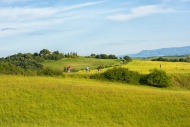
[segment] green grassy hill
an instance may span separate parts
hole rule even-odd
[[[88,65],[90,68],[91,69],[97,69],[98,66],[109,67],[116,66],[121,65],[119,64],[123,61],[116,59],[102,59],[88,58],[84,58],[81,57],[77,58],[64,58],[60,60],[56,61],[51,61],[49,60],[44,62],[43,65],[46,67],[48,67],[56,69],[63,70],[65,66],[66,67],[71,66],[73,68],[79,70],[84,70]]]
[[[65,126],[72,127],[87,127],[91,126],[96,127],[108,127],[106,126],[121,127],[125,126],[128,127],[186,127],[190,126],[190,95],[189,91],[164,89],[142,86],[125,85],[117,83],[103,82],[85,79],[60,78],[42,77],[5,76],[0,75],[0,125],[3,127],[11,126],[12,127],[43,127],[41,126],[50,127],[54,126],[59,127]]]

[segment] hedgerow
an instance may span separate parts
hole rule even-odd
[[[146,74],[141,74],[138,72],[134,71],[130,71],[129,69],[121,67],[115,67],[113,68],[108,70],[102,73],[95,74],[90,76],[90,78],[95,79],[104,80],[120,82],[124,83],[133,84],[140,84],[153,86],[158,87],[166,87],[170,85],[170,78],[165,72],[161,70],[154,69],[149,73],[151,74],[144,75]]]

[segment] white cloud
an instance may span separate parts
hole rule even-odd
[[[4,37],[13,35],[18,34],[24,33],[37,30],[38,29],[42,29],[46,27],[49,27],[58,23],[57,19],[54,19],[53,16],[54,15],[59,12],[59,9],[53,8],[2,8],[4,9],[0,9],[0,20],[1,24],[0,25],[0,29],[11,28],[15,28],[15,30],[12,30],[0,31],[0,37]]]
[[[127,21],[132,19],[139,18],[147,16],[154,14],[161,13],[165,13],[176,12],[172,9],[166,9],[164,8],[160,5],[145,5],[147,6],[142,6],[135,8],[131,9],[131,13],[129,14],[117,14],[106,17],[111,20],[122,21]]]
[[[75,9],[85,7],[94,5],[106,2],[104,1],[99,1],[95,2],[89,2],[81,4],[71,6],[65,7],[64,6],[63,11],[66,11]]]
[[[0,3],[4,3],[9,4],[20,2],[27,2],[32,0],[0,0]]]
[[[71,11],[72,10],[89,6],[91,6],[105,2],[103,1],[99,1],[97,2],[91,2],[75,5],[63,7],[59,7],[53,8],[54,7],[44,8],[34,8],[24,7],[8,8],[0,8],[0,19],[1,21],[14,20],[33,19],[49,17],[53,15],[67,11]]]
[[[69,6],[49,7],[40,8],[26,7],[14,7],[5,8],[7,7],[0,8],[0,23],[1,21],[0,28],[0,37],[10,36],[13,35],[17,34],[28,33],[45,29],[53,27],[57,27],[62,24],[66,21],[70,20],[83,18],[89,15],[81,15],[79,11],[74,11],[72,10],[78,9],[102,3],[106,1],[99,1],[97,2],[90,2]],[[9,2],[13,2],[20,1],[22,0],[9,0]],[[13,28],[16,30],[3,30],[7,28]]]
[[[5,21],[5,22],[9,21],[13,21],[13,20],[17,22],[17,21],[21,20],[34,19],[47,17],[52,15],[56,13],[57,11],[58,13],[58,10],[54,8],[4,8],[0,9],[0,18],[1,22]]]

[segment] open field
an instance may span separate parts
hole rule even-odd
[[[5,76],[1,75],[0,78],[0,126],[23,127],[40,127],[44,126],[46,127],[51,126],[86,127],[92,126],[105,127],[110,126],[119,127],[123,126],[132,127],[186,127],[190,126],[190,92],[178,89],[179,90],[162,89],[150,87],[142,86],[125,85],[117,83],[102,82],[86,79],[82,79],[42,77]]]
[[[169,62],[155,61],[151,61],[137,60],[133,60],[133,61],[124,66],[125,67],[130,69],[131,70],[137,71],[141,73],[145,73],[146,74],[150,72],[148,71],[155,68],[160,69],[160,63],[162,66],[162,70],[166,71],[166,73],[171,73],[169,74],[174,73],[174,74],[177,73],[190,73],[190,63],[184,62]]]
[[[108,67],[117,66],[115,65],[120,65],[121,61],[122,60],[112,59],[101,59],[89,58],[85,58],[79,57],[81,58],[64,58],[60,60],[56,61],[50,61],[50,60],[43,63],[44,66],[47,67],[53,68],[56,69],[63,70],[65,66],[66,67],[71,66],[73,68],[79,70],[85,70],[86,66],[89,66],[91,70],[92,69],[97,69],[98,66]]]

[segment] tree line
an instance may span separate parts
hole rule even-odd
[[[118,57],[114,56],[116,55],[110,54],[111,55],[103,54],[92,54],[88,57],[100,59],[118,59]]]
[[[188,56],[185,58],[181,58],[171,59],[160,57],[156,59],[152,59],[151,61],[164,61],[168,62],[166,61],[171,62],[190,62],[190,55],[186,55]]]

